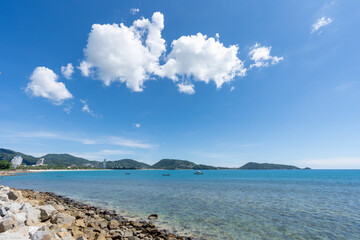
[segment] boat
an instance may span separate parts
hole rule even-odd
[[[199,175],[203,175],[203,172],[199,171],[197,171],[193,174]]]
[[[130,175],[132,173],[126,172],[125,175]]]
[[[170,176],[170,174],[162,174],[162,176]]]

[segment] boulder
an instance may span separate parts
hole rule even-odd
[[[20,191],[9,191],[7,194],[9,199],[11,200],[15,200],[14,201],[18,199],[21,199],[22,197],[22,195]]]
[[[51,218],[52,216],[56,211],[56,209],[51,205],[47,205],[39,207],[40,213],[40,220],[43,222]]]
[[[30,239],[33,240],[42,240],[48,238],[47,236],[50,236],[50,240],[51,239],[51,235],[47,232],[42,230],[38,230],[33,234],[28,234],[30,235]]]
[[[58,212],[64,212],[64,210],[65,210],[63,205],[56,204],[54,205],[53,205]]]
[[[58,213],[51,218],[51,223],[61,225],[70,225],[74,224],[75,220],[75,217],[72,216],[64,213]]]
[[[39,222],[39,220],[41,212],[40,210],[33,207],[29,204],[31,206],[23,207],[23,209],[26,213],[27,214],[27,218],[25,222],[26,225],[29,226],[37,225]]]
[[[14,215],[17,223],[19,227],[20,226],[25,226],[25,221],[27,220],[27,216],[26,212],[20,212],[18,213],[17,213]]]
[[[8,195],[6,193],[2,192],[0,192],[0,200],[3,201],[8,202],[9,200]]]
[[[158,219],[158,215],[156,214],[152,214],[148,216],[148,219],[152,220],[153,219]]]
[[[133,236],[133,232],[130,230],[126,230],[123,235],[124,238],[131,237]]]
[[[24,236],[20,233],[16,232],[7,232],[0,234],[0,240],[29,240],[29,238]]]
[[[66,237],[71,237],[71,234],[69,232],[65,231],[64,232],[62,231],[63,232],[58,232],[57,235],[62,239],[64,239]]]
[[[117,229],[119,226],[120,225],[118,221],[114,220],[111,220],[110,222],[109,220],[108,227],[110,230],[113,229]]]
[[[75,239],[78,240],[86,240],[88,239],[83,236],[79,236]]]
[[[4,206],[9,208],[5,210],[12,212],[13,213],[18,213],[20,210],[22,206],[23,205],[17,202],[8,202],[10,203],[6,206]]]
[[[85,226],[86,228],[85,223],[83,219],[79,219],[77,220],[76,220],[75,224],[76,226],[85,228]]]
[[[1,207],[0,210],[0,216],[3,217],[7,214],[7,212],[5,208],[6,207]]]
[[[0,222],[0,233],[7,231],[7,230],[15,228],[16,223],[15,223],[13,219],[9,218],[5,219]]]
[[[36,233],[36,232],[39,228],[35,226],[30,226],[28,229],[28,233],[30,237],[34,234]]]

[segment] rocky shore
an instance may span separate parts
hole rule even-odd
[[[16,169],[18,170],[9,170],[1,171],[1,176],[12,176],[24,173],[28,173],[31,171],[26,170],[24,170],[20,169],[22,170]]]
[[[165,230],[158,230],[151,221],[130,221],[123,218],[112,211],[101,209],[74,201],[74,200],[50,193],[45,193],[27,190],[14,189],[0,185],[0,240],[51,240],[55,239],[60,240],[133,240],[141,239],[152,240],[161,240],[166,239],[177,240],[189,240],[192,238],[173,235]],[[157,214],[152,214],[149,218],[157,218]]]

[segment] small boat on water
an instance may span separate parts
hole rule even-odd
[[[132,173],[126,172],[125,175],[130,175]]]
[[[199,171],[197,171],[193,174],[199,175],[203,175],[203,172]]]
[[[56,177],[63,177],[63,175],[56,175]]]
[[[170,176],[170,174],[162,174],[162,176]]]

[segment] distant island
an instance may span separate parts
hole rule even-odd
[[[263,170],[280,169],[297,170],[301,168],[296,167],[296,166],[279,164],[267,163],[262,163],[250,162],[240,167],[240,169],[249,170]]]
[[[7,169],[11,168],[11,160],[17,156],[21,156],[22,160],[22,164],[17,169],[103,169],[104,167],[103,162],[93,161],[78,157],[73,156],[69,154],[47,154],[39,158],[38,158],[8,149],[0,148],[0,169]],[[226,169],[249,170],[266,170],[277,169],[296,170],[301,169],[295,166],[279,164],[250,162],[239,168],[234,168],[218,167],[200,164],[185,160],[171,159],[163,159],[156,163],[151,165],[131,159],[120,159],[122,160],[110,161],[106,161],[105,169],[159,169],[174,170],[178,169],[185,170],[211,170]],[[309,167],[304,169],[310,169]]]

